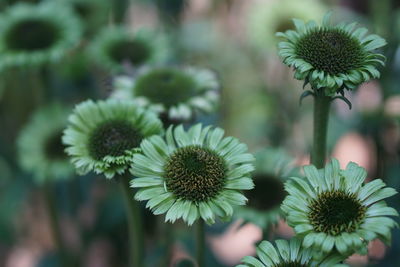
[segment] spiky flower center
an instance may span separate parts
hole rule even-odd
[[[196,145],[191,145],[176,150],[170,157],[164,168],[166,179],[166,185],[169,191],[171,191],[179,198],[196,202],[206,201],[215,196],[221,191],[225,183],[226,167],[224,159],[215,152],[209,149]]]
[[[144,96],[154,103],[161,103],[168,107],[184,102],[194,95],[195,91],[195,82],[191,76],[177,69],[165,68],[159,68],[161,69],[156,69],[144,75],[139,78],[135,87],[135,95]]]
[[[58,38],[59,34],[59,30],[56,25],[50,21],[42,19],[36,18],[30,18],[18,22],[10,28],[6,34],[5,39],[8,49],[13,50],[33,51],[38,50],[43,50],[48,48],[55,44]]]
[[[272,267],[309,267],[309,265],[307,264],[303,264],[298,261],[291,261],[289,262],[283,262],[275,265]]]
[[[46,156],[49,160],[60,159],[66,159],[67,157],[66,153],[64,151],[65,147],[63,143],[62,142],[62,138],[63,132],[61,128],[60,130],[55,132],[53,135],[49,136],[44,144],[44,152]]]
[[[365,57],[365,53],[360,42],[349,34],[339,29],[332,29],[321,28],[308,32],[298,40],[295,49],[295,53],[301,58],[312,65],[315,69],[334,75],[342,73],[346,73],[351,70],[359,68],[362,64]]]
[[[138,40],[121,40],[113,44],[110,48],[110,55],[112,59],[116,62],[121,63],[129,63],[133,65],[143,64],[150,56],[151,51],[148,45],[142,41]]]
[[[130,150],[134,148],[138,147],[143,137],[140,131],[133,126],[132,123],[122,120],[115,120],[106,122],[95,128],[92,134],[89,138],[88,146],[90,154],[94,159],[100,160],[107,156],[119,156],[124,155],[126,150]]]
[[[248,204],[249,206],[262,211],[265,211],[273,209],[277,207],[281,204],[285,197],[286,193],[284,189],[284,184],[277,177],[265,174],[258,174],[254,175],[255,188],[246,192],[246,197],[249,199]]]
[[[354,194],[350,194],[343,191],[327,191],[318,195],[317,198],[312,201],[309,206],[310,210],[308,217],[315,231],[319,232],[323,232],[330,235],[338,235],[344,232],[350,233],[356,231],[358,227],[362,222],[365,217],[366,207],[359,202]]]

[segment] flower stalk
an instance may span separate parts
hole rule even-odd
[[[139,267],[143,266],[144,245],[144,241],[142,219],[140,208],[137,201],[134,200],[131,190],[128,176],[124,175],[121,175],[118,180],[119,185],[123,195],[125,206],[128,226],[129,238],[129,251],[130,261],[129,266],[134,267]]]
[[[56,203],[53,191],[52,190],[51,183],[48,182],[43,185],[43,193],[45,197],[45,202],[47,206],[47,210],[50,222],[50,227],[52,232],[52,236],[56,245],[58,252],[59,257],[60,255],[61,261],[61,267],[69,267],[67,256],[64,245],[62,240],[62,236],[61,232],[59,219],[57,211]]]
[[[315,165],[319,169],[324,167],[327,152],[327,132],[329,120],[329,113],[330,109],[331,97],[325,95],[323,91],[319,90],[320,91],[315,91],[314,102],[313,142],[312,150],[311,155],[311,164]]]
[[[198,267],[204,267],[205,265],[205,225],[204,220],[200,219],[199,221],[198,219],[196,230],[196,257],[198,265]]]

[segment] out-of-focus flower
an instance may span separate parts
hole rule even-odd
[[[270,226],[278,223],[281,216],[281,211],[280,206],[286,195],[284,188],[284,183],[289,175],[293,173],[292,159],[283,150],[273,149],[264,149],[255,153],[256,163],[256,169],[253,175],[253,180],[255,184],[255,188],[251,190],[247,191],[245,195],[249,200],[247,205],[237,207],[234,216],[248,222],[255,224],[265,230]]]
[[[177,67],[147,67],[141,69],[134,77],[124,76],[117,77],[114,83],[114,91],[111,97],[126,99],[134,99],[140,106],[147,107],[159,114],[161,119],[180,122],[189,120],[194,118],[197,112],[210,113],[216,110],[219,102],[219,89],[220,85],[215,73],[209,70],[190,67],[179,68]]]
[[[28,171],[33,173],[37,183],[42,183],[48,180],[52,180],[70,178],[74,171],[73,165],[69,161],[67,154],[64,151],[65,147],[61,140],[63,131],[67,124],[67,120],[70,110],[58,104],[53,104],[37,111],[33,116],[30,122],[22,130],[18,140],[18,151],[21,167]]]
[[[254,168],[252,162],[255,158],[247,152],[247,146],[239,142],[235,137],[224,137],[224,131],[219,128],[212,129],[208,126],[203,128],[201,124],[198,124],[185,131],[181,125],[176,127],[169,127],[166,133],[166,141],[159,136],[154,136],[143,141],[140,146],[143,154],[134,154],[131,173],[137,178],[133,179],[131,185],[135,188],[140,188],[134,198],[140,201],[148,201],[146,206],[156,215],[166,213],[166,221],[174,222],[181,218],[191,226],[199,217],[209,224],[214,223],[216,217],[226,220],[233,215],[233,205],[244,205],[247,199],[240,191],[252,189],[254,185],[250,175]]]
[[[60,8],[61,6],[50,1],[46,1],[37,5],[23,4],[17,4],[5,10],[1,17],[2,25],[0,31],[0,70],[9,67],[23,67],[55,62],[59,61],[66,53],[79,43],[81,36],[81,25],[79,20],[69,8]]]

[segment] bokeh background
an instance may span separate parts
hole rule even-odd
[[[341,101],[335,102],[332,108],[328,139],[329,153],[339,159],[343,168],[351,160],[368,169],[369,179],[381,178],[390,186],[400,190],[400,1],[393,0],[173,0],[65,0],[63,4],[68,5],[81,20],[83,32],[78,44],[71,47],[66,55],[56,62],[38,67],[15,67],[0,72],[0,267],[42,267],[61,266],[51,229],[43,186],[36,183],[33,174],[21,167],[17,141],[19,135],[36,110],[56,101],[70,108],[86,99],[105,99],[111,91],[114,72],[99,62],[88,51],[99,32],[114,25],[124,25],[134,31],[143,28],[152,29],[165,37],[162,41],[168,51],[167,63],[174,65],[190,65],[207,68],[216,72],[221,82],[221,104],[216,115],[200,117],[200,122],[222,126],[228,135],[236,136],[254,152],[264,148],[279,149],[289,155],[293,166],[308,164],[312,135],[312,98],[307,98],[299,106],[299,97],[302,92],[302,84],[292,78],[293,72],[281,63],[277,53],[275,32],[291,29],[291,17],[320,20],[327,10],[334,10],[334,21],[356,21],[386,39],[388,43],[383,52],[387,58],[386,67],[381,69],[382,78],[362,85],[354,92],[345,93],[354,105],[351,110]],[[51,184],[55,196],[53,202],[60,218],[61,236],[66,248],[77,260],[81,266],[94,267],[125,266],[127,258],[126,222],[122,199],[116,182],[98,175],[72,176],[68,179],[57,181]],[[293,233],[283,221],[269,228],[268,235],[254,224],[235,218],[231,222],[218,224],[207,228],[207,266],[235,266],[243,256],[255,253],[255,244],[263,238],[290,237]],[[170,255],[173,264],[181,259],[190,258],[194,251],[193,230],[180,222],[173,225],[165,236],[163,216],[154,217],[142,207],[146,217],[146,261],[149,266],[169,266],[164,260],[166,252]],[[390,249],[378,241],[371,243],[368,256],[354,255],[349,262],[352,266],[400,266],[400,231],[395,229]],[[22,1],[36,6],[42,1],[0,0],[0,14]],[[400,209],[400,196],[389,198],[390,206]]]

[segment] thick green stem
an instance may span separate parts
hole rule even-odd
[[[129,240],[129,246],[130,266],[133,267],[143,267],[144,245],[144,240],[142,220],[140,209],[138,202],[134,200],[134,191],[130,188],[129,179],[127,176],[120,176],[119,181],[120,187],[123,194],[125,205],[127,220],[128,224]]]
[[[56,200],[52,188],[52,183],[46,182],[43,187],[43,191],[47,208],[53,237],[58,250],[58,253],[60,257],[62,266],[67,267],[69,266],[68,261],[67,255],[63,244],[62,237],[59,220],[56,204]]]
[[[205,265],[205,227],[204,220],[200,219],[199,219],[197,223],[196,236],[196,255],[198,266],[199,267],[204,267]]]
[[[326,96],[321,92],[315,95],[314,100],[315,98],[314,107],[314,119],[313,140],[313,144],[311,156],[311,164],[315,165],[318,169],[323,168],[325,164],[326,155],[327,148],[326,150],[327,138],[327,132],[329,117],[330,106],[331,98]]]

